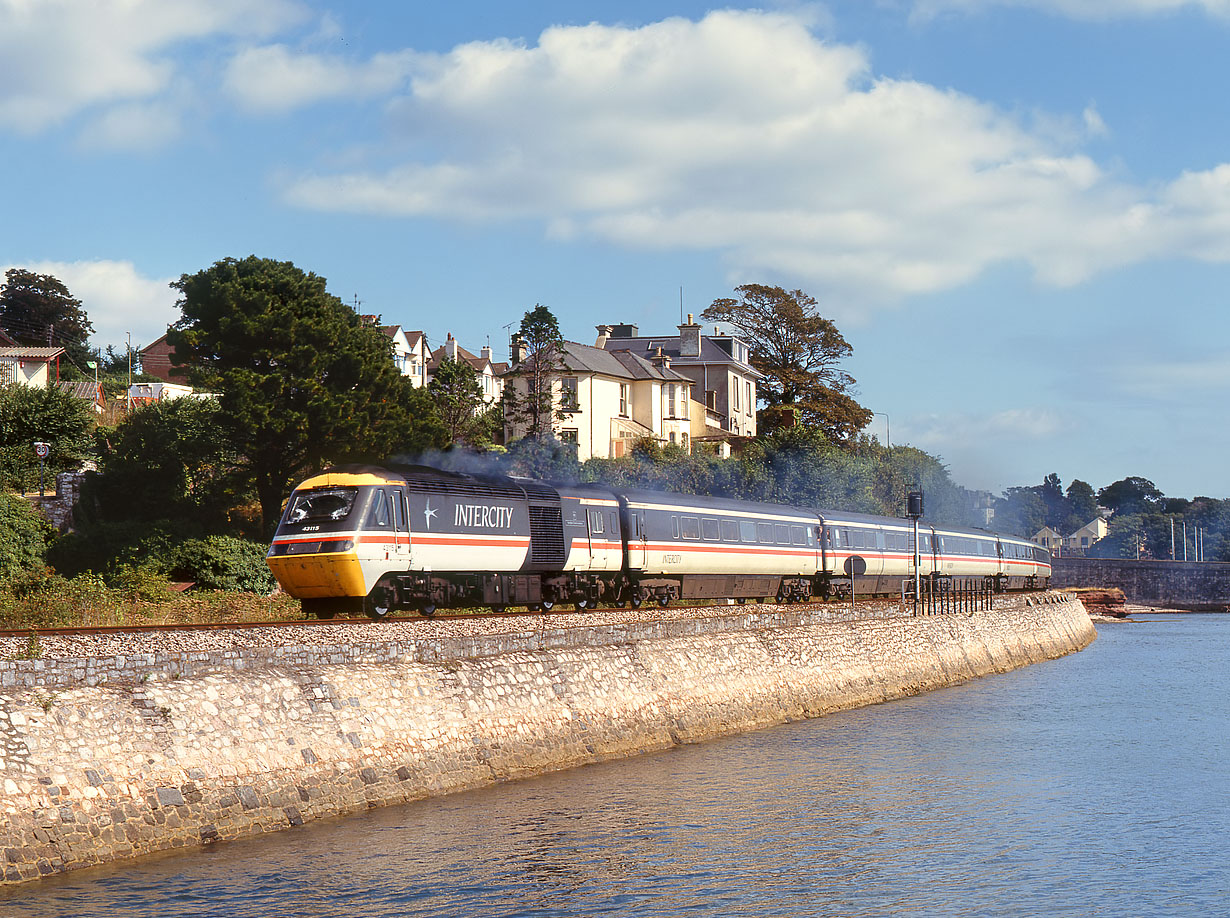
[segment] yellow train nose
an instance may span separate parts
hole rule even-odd
[[[367,595],[361,566],[354,551],[343,553],[269,556],[266,561],[278,582],[289,595],[299,599],[333,597],[361,597]]]

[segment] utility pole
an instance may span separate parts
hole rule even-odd
[[[126,414],[130,414],[132,405],[131,395],[132,379],[132,361],[131,332],[126,332],[127,340],[128,374],[128,387],[126,393]]]

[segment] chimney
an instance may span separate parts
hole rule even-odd
[[[639,331],[638,326],[629,324],[619,324],[611,326],[610,338],[634,338],[639,336]]]
[[[601,349],[605,348],[612,332],[612,327],[609,325],[600,325],[595,327],[599,333],[595,343],[595,347]]]
[[[655,354],[650,359],[653,364],[661,371],[665,371],[670,369],[670,356],[664,353],[661,347],[657,347]]]
[[[680,337],[680,357],[699,358],[701,353],[701,326],[693,322],[693,314],[688,314],[686,323],[678,326]]]
[[[457,342],[450,332],[448,333],[445,345],[445,354],[448,359],[457,360],[458,358],[457,347]]]
[[[510,362],[514,367],[525,362],[527,350],[526,344],[519,334],[514,334],[510,341]]]
[[[480,351],[480,356],[489,362],[492,362],[492,350],[490,346],[483,346]]]

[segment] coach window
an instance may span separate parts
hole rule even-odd
[[[717,519],[707,518],[701,518],[703,537],[705,540],[716,541],[720,539],[720,527]]]
[[[681,537],[684,539],[700,539],[700,526],[698,517],[682,516],[680,519],[680,525]]]
[[[791,526],[790,531],[792,544],[797,545],[803,545],[807,544],[806,530],[801,526]]]
[[[775,532],[775,540],[780,544],[790,544],[790,538],[789,527],[783,524],[775,524],[774,528]]]
[[[758,541],[762,543],[773,543],[773,528],[772,524],[766,523],[757,523]]]
[[[744,520],[739,522],[739,534],[742,542],[753,543],[757,542],[756,529],[756,525],[753,521]]]
[[[721,537],[723,541],[732,542],[739,542],[739,531],[738,524],[733,520],[721,520]]]

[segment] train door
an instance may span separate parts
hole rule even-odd
[[[935,573],[943,573],[943,550],[942,539],[935,529],[929,527],[928,530],[931,549],[931,571]]]
[[[624,528],[623,536],[625,540],[627,555],[627,567],[629,571],[642,571],[646,562],[646,544],[645,511],[632,509],[621,499],[621,505]]]
[[[611,535],[606,532],[608,520],[604,511],[601,507],[587,507],[586,512],[591,570],[606,570],[608,565],[609,539]]]
[[[379,543],[379,549],[384,553],[384,559],[397,569],[408,569],[410,556],[410,537],[406,507],[404,489],[399,488],[381,487],[376,489],[368,519],[367,529],[380,532],[384,537],[383,542]]]

